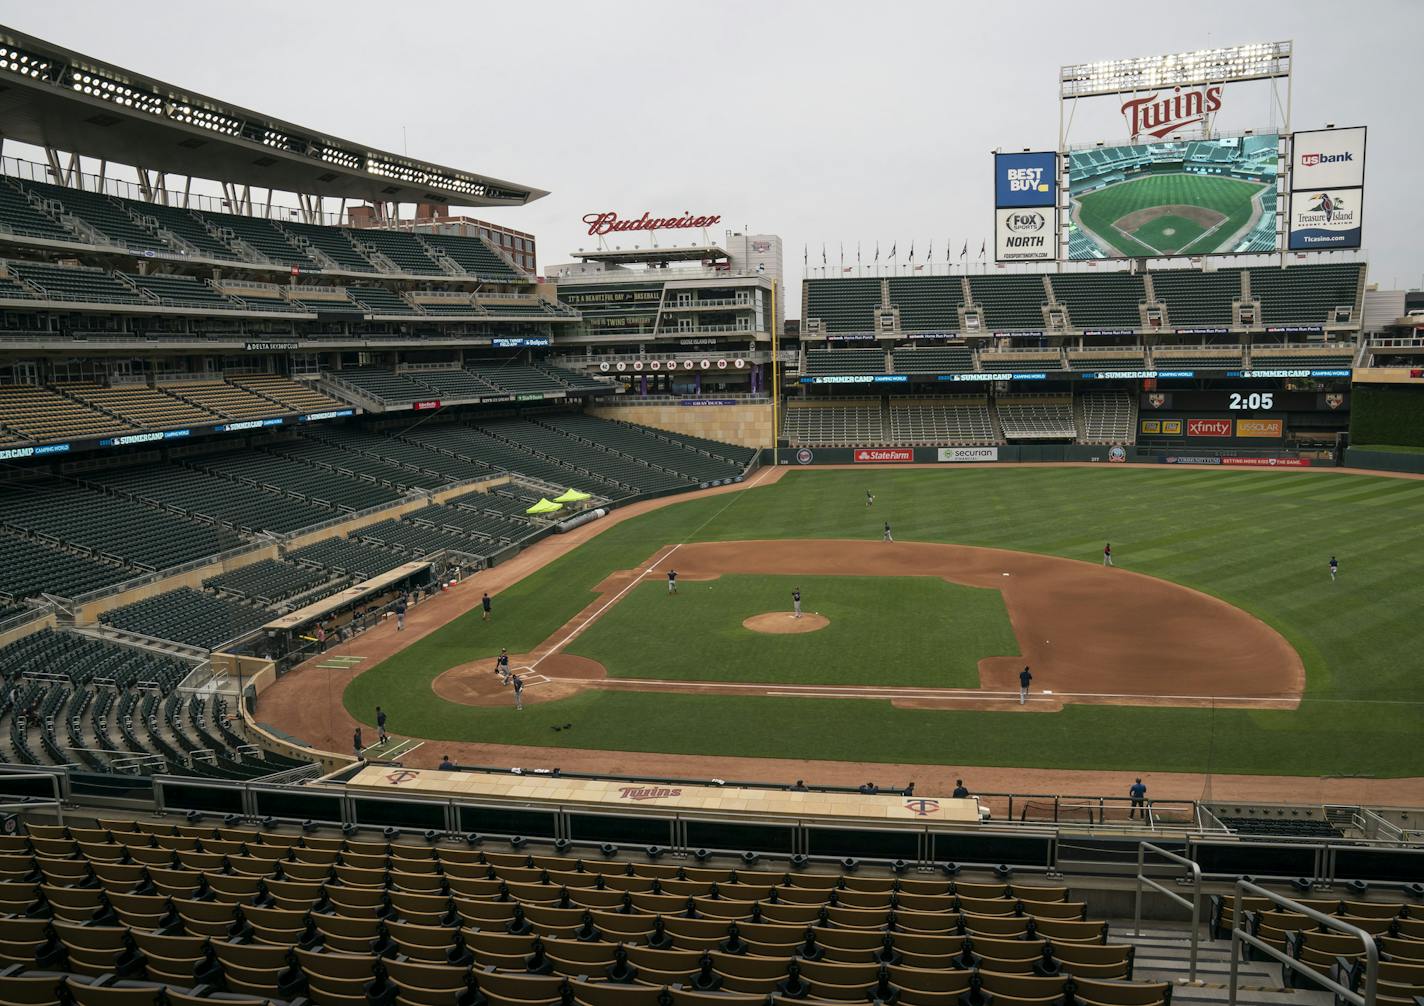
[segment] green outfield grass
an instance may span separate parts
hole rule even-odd
[[[1120,254],[1132,257],[1150,257],[1162,254],[1203,254],[1227,249],[1223,245],[1251,219],[1254,198],[1264,185],[1220,176],[1174,173],[1143,175],[1076,198],[1077,224],[1110,244]],[[1207,228],[1176,215],[1162,217],[1124,233],[1114,224],[1129,214],[1153,207],[1177,205],[1200,206],[1223,214],[1227,219],[1206,238]]]
[[[1000,593],[928,577],[795,577],[728,575],[709,582],[682,581],[679,594],[671,597],[662,582],[648,582],[629,592],[569,646],[569,652],[599,660],[613,677],[711,681],[848,685],[873,684],[961,688],[979,688],[977,664],[981,657],[1018,655],[1018,647]],[[802,635],[769,635],[742,628],[743,618],[771,611],[791,612],[790,591],[800,586],[804,612],[819,612],[831,621],[825,629]]]
[[[487,626],[472,612],[359,676],[345,692],[347,709],[369,723],[376,703],[388,708],[392,732],[405,736],[622,750],[938,763],[1315,775],[1424,775],[1424,677],[1420,674],[1418,613],[1424,606],[1416,543],[1424,511],[1424,483],[1373,476],[1306,472],[1020,467],[957,469],[791,472],[775,485],[675,504],[619,524],[497,596],[496,620]],[[440,671],[505,646],[527,652],[594,598],[593,588],[609,571],[631,567],[663,545],[692,540],[843,537],[876,540],[883,520],[893,521],[897,540],[951,541],[1097,561],[1104,540],[1112,540],[1118,565],[1213,594],[1264,619],[1298,648],[1308,672],[1308,698],[1296,712],[1072,706],[1057,714],[896,709],[884,702],[595,691],[526,709],[472,708],[439,700],[428,685]],[[690,634],[680,640],[698,660],[718,661],[720,646]],[[1332,585],[1325,563],[1333,552],[1341,561],[1340,580]],[[873,511],[863,505],[867,489],[877,494]],[[641,632],[626,642],[631,649],[646,640]],[[926,650],[927,663],[944,659]]]

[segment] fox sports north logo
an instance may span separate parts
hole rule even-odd
[[[1015,213],[1008,216],[1005,225],[1010,232],[1039,232],[1045,227],[1046,219],[1043,214],[1036,212],[1028,212],[1026,213]]]

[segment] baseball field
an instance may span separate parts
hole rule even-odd
[[[1230,251],[1235,241],[1258,221],[1262,212],[1261,197],[1274,194],[1272,185],[1216,176],[1187,173],[1169,173],[1138,176],[1073,198],[1073,219],[1107,254],[1131,257],[1196,254]]]
[[[1263,472],[1135,467],[947,467],[762,471],[745,487],[660,506],[619,522],[587,525],[576,547],[545,563],[534,546],[516,580],[498,566],[428,605],[476,606],[482,577],[497,588],[491,622],[468,610],[405,643],[386,625],[350,643],[350,652],[373,654],[353,675],[304,666],[263,695],[258,717],[309,741],[343,749],[352,722],[371,723],[378,703],[389,712],[393,733],[423,740],[609,751],[879,762],[1292,775],[1424,776],[1424,686],[1418,673],[1417,617],[1424,594],[1412,543],[1424,514],[1424,482],[1336,472]],[[522,712],[492,672],[499,647],[508,647],[527,684]],[[825,626],[802,632],[789,614],[794,587]],[[1032,664],[1034,689],[1026,705],[1018,703],[1017,670]],[[665,588],[668,567],[681,571],[676,597]],[[1115,569],[1100,564],[1104,541],[1113,542]],[[1341,577],[1332,583],[1326,563],[1335,554]],[[886,520],[893,524],[895,543],[879,540]]]

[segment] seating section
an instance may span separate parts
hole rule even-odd
[[[239,241],[249,249],[268,261],[281,265],[315,269],[320,268],[320,263],[304,251],[275,222],[262,218],[204,211],[198,214],[203,220],[217,228],[227,241]]]
[[[519,474],[551,486],[577,489],[615,502],[635,494],[630,488],[618,485],[600,475],[578,469],[560,459],[541,456],[506,440],[495,437],[484,429],[458,425],[440,425],[423,424],[403,431],[400,435],[401,439],[486,466],[490,475],[505,473]]]
[[[963,373],[975,370],[974,353],[968,346],[912,346],[898,347],[893,352],[893,368],[896,373]]]
[[[483,396],[489,396],[499,394],[501,390],[482,380],[473,372],[463,369],[443,369],[407,372],[405,376],[420,383],[430,389],[430,394],[444,401],[465,400],[478,400]]]
[[[550,364],[534,364],[536,368],[551,377],[557,382],[575,391],[607,392],[611,390],[610,385],[591,376],[566,368]]]
[[[992,331],[1041,331],[1046,327],[1042,307],[1048,301],[1044,285],[1044,276],[1037,274],[1020,275],[1010,274],[990,277],[986,275],[969,277],[972,298],[975,305],[982,308],[985,326]]]
[[[281,227],[332,261],[336,269],[359,272],[376,272],[375,266],[363,255],[352,241],[345,230],[341,228],[295,222],[284,222]]]
[[[331,509],[197,469],[191,464],[186,465],[169,462],[87,473],[83,477],[86,483],[159,509],[215,523],[242,534],[288,533],[329,519],[334,515]]]
[[[186,381],[161,385],[160,390],[220,417],[230,419],[247,419],[271,417],[285,411],[271,400],[224,381]]]
[[[210,649],[258,628],[273,618],[273,612],[240,603],[188,587],[184,587],[102,613],[100,621],[119,630],[172,641],[202,649]]]
[[[43,593],[67,598],[117,584],[134,576],[132,571],[122,566],[66,551],[43,541],[23,538],[11,532],[0,534],[0,601],[11,603],[20,599],[36,597]]]
[[[128,424],[49,389],[26,385],[0,386],[0,429],[12,435],[38,441],[81,439],[100,436],[129,429]]]
[[[55,218],[37,208],[10,180],[0,181],[0,230],[15,235],[49,240],[72,241],[73,237]]]
[[[1337,369],[1352,367],[1354,360],[1354,350],[1353,346],[1292,347],[1288,346],[1282,347],[1253,346],[1251,350],[1252,369],[1287,368],[1316,368]]]
[[[886,373],[885,353],[879,349],[807,349],[804,373],[811,376],[828,375],[876,375]]]
[[[298,461],[328,472],[344,475],[362,482],[374,482],[403,494],[415,489],[434,489],[446,484],[450,480],[437,473],[423,471],[393,463],[384,458],[347,451],[330,443],[319,440],[301,438],[270,443],[263,448],[272,454]]]
[[[980,352],[980,365],[982,370],[988,372],[1031,373],[1059,371],[1064,367],[1063,358],[1058,351],[998,353],[986,350]]]
[[[139,213],[153,218],[159,228],[192,247],[197,256],[221,260],[235,261],[240,259],[235,251],[212,234],[198,216],[184,208],[159,204],[142,204],[127,200],[119,200],[131,207],[137,207]]]
[[[483,381],[499,391],[512,394],[542,392],[562,392],[567,390],[565,385],[550,375],[535,368],[511,362],[472,364],[466,368]]]
[[[366,395],[384,403],[404,403],[437,398],[432,388],[416,382],[411,377],[388,370],[374,367],[347,367],[328,375],[335,381],[351,385]]]
[[[332,580],[328,573],[301,565],[274,559],[265,559],[203,581],[204,588],[226,595],[266,605],[270,605],[313,591]]]
[[[853,400],[830,402],[789,402],[783,416],[782,435],[793,446],[873,446],[886,442],[880,400]]]
[[[1083,425],[1082,440],[1087,443],[1129,444],[1133,442],[1136,425],[1136,407],[1133,397],[1125,392],[1085,393],[1081,398],[1083,413]]]
[[[1087,352],[1076,352],[1071,349],[1067,350],[1069,370],[1089,372],[1134,372],[1146,369],[1146,361],[1143,351],[1139,349],[1125,348],[1120,351],[1114,351],[1110,355],[1091,351]]]
[[[1230,326],[1233,322],[1232,302],[1241,299],[1241,271],[1233,269],[1225,269],[1215,272],[1206,272],[1195,270],[1178,270],[1156,271],[1151,274],[1156,299],[1166,306],[1167,323],[1174,327]]]
[[[1147,299],[1141,275],[1125,272],[1102,273],[1066,273],[1049,275],[1055,301],[1067,308],[1071,325],[1078,329],[1136,329],[1142,326],[1139,304]]]
[[[47,207],[57,206],[62,208],[49,211],[51,216],[67,214],[77,218],[109,243],[122,245],[138,253],[151,252],[169,255],[174,251],[156,232],[135,221],[123,204],[104,195],[86,190],[44,183],[25,181],[21,185],[43,200]]]
[[[1159,370],[1196,369],[1237,369],[1243,366],[1242,347],[1231,345],[1186,347],[1158,346],[1152,350],[1153,366]]]
[[[262,375],[247,375],[229,378],[229,382],[235,386],[255,393],[295,412],[310,413],[343,408],[343,403],[315,391],[312,386],[277,375],[266,374]]]
[[[578,440],[540,423],[524,420],[510,419],[481,424],[481,431],[536,456],[558,459],[565,466],[621,487],[636,494],[692,488],[698,484],[687,475],[657,467],[602,445]]]
[[[348,231],[358,246],[368,247],[386,258],[401,272],[422,275],[445,275],[444,271],[435,260],[421,238],[409,233],[373,228]]]
[[[808,278],[803,281],[804,308],[802,318],[808,321],[820,319],[827,332],[872,332],[875,327],[875,312],[881,307],[882,281],[878,278],[859,277],[846,279],[822,279]]]
[[[178,658],[71,631],[43,629],[0,647],[0,663],[8,677],[0,702],[0,761],[26,765],[66,764],[108,774],[173,774],[248,779],[298,767],[306,763],[260,750],[239,723],[230,719],[225,698],[182,697],[176,690],[193,666]],[[0,863],[6,867],[0,891],[0,966],[36,962],[14,954],[30,941],[17,939],[8,912],[15,911],[14,840],[0,838]],[[60,918],[68,918],[64,892],[89,883],[72,869],[83,862],[72,843],[42,846],[41,855],[54,865],[51,893],[32,885],[33,897],[48,900],[48,892],[61,907]],[[98,846],[100,866],[116,858]],[[10,990],[6,975],[0,973],[0,990]],[[40,836],[45,826],[31,825],[31,836]]]
[[[898,445],[967,445],[996,443],[988,401],[982,396],[954,396],[941,399],[890,399],[891,441]]]
[[[700,451],[671,434],[661,436],[649,429],[609,421],[577,413],[567,413],[541,420],[542,424],[563,434],[643,461],[650,465],[689,477],[701,483],[713,483],[729,480],[740,475],[749,461],[738,464],[723,457]]]
[[[384,287],[372,286],[349,286],[346,290],[347,296],[374,315],[417,315],[421,312],[413,305],[398,294]]]
[[[94,409],[114,414],[133,426],[156,429],[180,427],[215,422],[219,416],[145,384],[132,384],[105,386],[82,382],[57,385],[58,390]]]
[[[13,261],[7,263],[11,276],[21,279],[42,298],[59,301],[98,302],[108,304],[140,304],[145,302],[137,292],[117,280],[104,270],[84,267],[51,265],[46,263]]]
[[[380,547],[354,539],[333,537],[288,553],[287,558],[291,561],[349,576],[356,581],[367,580],[402,563],[402,558]]]
[[[500,282],[522,281],[528,278],[515,269],[479,237],[423,233],[422,238],[426,243],[441,250],[467,273],[485,280]]]
[[[145,275],[116,272],[115,277],[134,285],[139,291],[151,294],[164,307],[227,310],[239,310],[240,305],[202,280],[180,275],[156,274]]]
[[[1077,437],[1071,398],[1063,396],[998,397],[995,406],[1005,440],[1063,440]]]
[[[253,999],[444,1004],[475,1000],[493,1006],[570,1003],[576,1006],[762,1006],[767,1002],[900,1002],[906,1006],[983,1001],[1166,1006],[1170,984],[1132,980],[1135,954],[1063,887],[595,861],[566,856],[482,851],[457,845],[192,824],[99,820],[96,827],[42,827],[4,842],[14,877],[5,893],[26,912],[5,920],[9,959],[27,968],[67,971],[66,992],[78,1006],[159,1006],[155,984],[189,987],[201,981]],[[13,992],[12,1001],[49,1006],[40,981]],[[120,975],[133,980],[122,1003],[98,994]],[[170,987],[171,1006],[197,1006]]]
[[[326,467],[320,467],[274,453],[239,449],[189,459],[189,466],[229,479],[271,491],[332,510],[353,512],[394,503],[405,495],[402,490],[361,480],[353,474],[349,475]]]
[[[887,281],[890,304],[899,308],[901,329],[908,332],[941,330],[956,331],[960,328],[959,308],[964,304],[962,278],[958,276],[927,276],[923,277],[892,277]]]
[[[1356,263],[1328,263],[1296,266],[1284,269],[1277,267],[1258,267],[1247,270],[1252,298],[1259,300],[1263,324],[1297,324],[1322,325],[1334,322],[1334,309],[1338,306],[1354,309],[1359,295],[1362,267]]]
[[[103,496],[57,478],[0,486],[0,525],[20,534],[55,543],[67,549],[146,572],[172,567],[236,547],[242,539],[224,528],[208,526],[125,499]],[[44,506],[35,506],[36,499],[43,499]]]
[[[284,296],[281,288],[274,285],[245,281],[228,281],[220,285],[221,291],[236,300],[248,310],[258,312],[272,312],[295,313],[308,311],[300,303],[289,300]]]

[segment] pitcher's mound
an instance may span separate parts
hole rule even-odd
[[[806,633],[821,629],[829,625],[829,619],[819,614],[805,612],[799,620],[790,612],[781,611],[759,614],[746,619],[742,622],[743,627],[753,631],[772,634]]]

